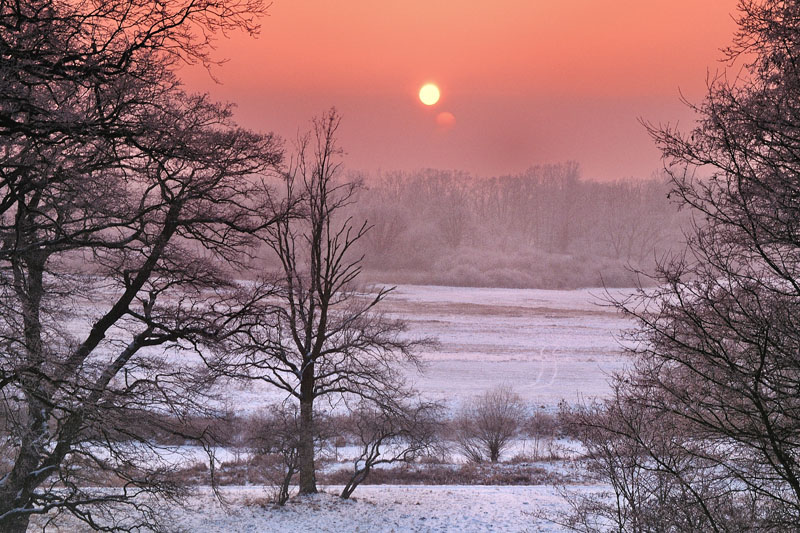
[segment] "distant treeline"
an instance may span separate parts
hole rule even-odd
[[[631,286],[637,278],[629,268],[651,270],[655,259],[681,241],[680,219],[685,217],[668,201],[666,181],[658,178],[609,182],[582,180],[576,162],[532,167],[521,174],[492,178],[479,178],[457,171],[424,170],[411,173],[396,172],[365,179],[365,189],[350,209],[355,219],[366,219],[372,227],[362,244],[367,277],[383,282],[529,288],[569,288],[593,286]]]

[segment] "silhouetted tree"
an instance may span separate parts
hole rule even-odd
[[[260,321],[239,342],[239,359],[229,363],[228,372],[234,375],[254,377],[274,385],[296,399],[300,405],[298,454],[299,464],[299,489],[301,494],[316,493],[314,445],[314,407],[317,399],[322,397],[365,400],[378,408],[392,405],[406,394],[398,363],[419,364],[415,352],[420,343],[404,337],[405,324],[376,312],[375,307],[389,294],[390,289],[360,292],[354,284],[361,270],[362,257],[354,254],[352,248],[368,231],[367,223],[356,225],[342,214],[361,186],[358,182],[339,182],[340,151],[336,144],[336,133],[341,119],[334,109],[313,121],[313,130],[299,139],[297,157],[286,173],[285,201],[298,200],[298,216],[288,217],[269,227],[268,244],[281,266],[275,283],[277,298],[266,307]]]
[[[207,40],[215,31],[238,28],[255,31],[252,19],[264,6],[252,0],[155,3],[137,0],[104,3],[33,0],[29,2],[0,2],[0,189],[0,404],[5,457],[0,467],[0,530],[25,532],[31,515],[66,511],[95,529],[122,530],[157,525],[151,495],[176,495],[176,487],[159,458],[158,445],[139,434],[130,419],[153,411],[170,412],[178,419],[204,407],[202,395],[208,376],[193,373],[181,355],[215,349],[236,323],[236,316],[246,303],[230,280],[232,271],[247,261],[254,234],[273,217],[260,203],[267,191],[257,176],[271,172],[282,156],[275,139],[241,130],[231,123],[229,108],[181,92],[171,69],[178,60],[208,61]],[[121,505],[139,513],[118,512],[110,507]]]
[[[617,304],[640,324],[632,334],[635,368],[618,378],[615,395],[601,412],[583,423],[597,433],[589,441],[615,443],[597,457],[601,462],[618,459],[617,465],[603,469],[606,479],[625,478],[636,503],[629,498],[620,501],[620,516],[638,517],[635,528],[618,521],[609,528],[642,531],[786,531],[796,529],[800,514],[800,366],[797,355],[800,349],[800,231],[800,106],[800,5],[796,2],[740,0],[737,33],[728,59],[742,62],[744,74],[731,81],[723,75],[712,80],[705,102],[695,108],[702,120],[688,135],[671,128],[650,128],[667,159],[675,196],[696,213],[697,222],[685,253],[661,265],[656,287]]]

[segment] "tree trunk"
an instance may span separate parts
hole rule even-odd
[[[287,469],[280,487],[277,500],[278,505],[283,506],[288,501],[289,497],[289,493],[291,481],[295,473],[295,469],[293,465],[290,465]]]
[[[25,342],[25,363],[28,369],[20,378],[25,398],[26,414],[20,418],[18,428],[24,431],[12,469],[2,480],[0,491],[0,517],[16,509],[29,505],[31,495],[40,481],[31,474],[40,468],[43,443],[49,442],[48,427],[49,409],[46,404],[48,393],[44,387],[41,372],[44,361],[40,315],[43,286],[44,263],[48,255],[34,251],[28,253],[24,260],[13,260],[14,288],[21,312],[23,326],[22,331]],[[27,531],[30,514],[20,514],[0,519],[0,531],[12,533]]]
[[[0,529],[5,533],[26,533],[30,517],[30,514],[23,514],[12,518],[0,521]]]
[[[489,447],[490,457],[490,461],[493,463],[497,463],[499,459],[500,451],[499,446],[494,445],[490,445]]]
[[[3,486],[0,492],[0,516],[3,516],[15,509],[27,505],[30,492],[25,488],[24,476],[35,468],[37,457],[31,450],[32,444],[28,442],[23,444],[25,448],[20,453],[12,470],[4,480]],[[27,530],[30,514],[21,514],[14,516],[9,516],[0,520],[0,531],[11,533],[23,533]]]
[[[317,493],[315,474],[314,453],[314,440],[313,397],[310,391],[305,391],[300,402],[300,430],[298,451],[299,473],[299,494],[312,494]]]
[[[355,471],[352,477],[347,483],[340,494],[341,499],[349,499],[349,498],[360,483],[364,481],[369,473],[370,469],[368,466],[363,469]]]

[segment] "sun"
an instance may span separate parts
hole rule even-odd
[[[429,83],[422,86],[419,92],[419,98],[422,103],[426,105],[431,106],[435,104],[439,101],[440,97],[440,93],[439,89],[434,83]]]

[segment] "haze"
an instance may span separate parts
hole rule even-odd
[[[458,169],[485,176],[519,172],[532,165],[572,160],[580,162],[584,178],[605,180],[649,176],[660,167],[660,156],[638,119],[691,125],[692,115],[680,101],[681,94],[696,102],[704,95],[706,74],[722,68],[719,47],[728,42],[733,29],[734,0],[699,2],[692,0],[627,1],[567,0],[556,2],[520,0],[445,2],[422,1],[314,0],[295,2],[276,0],[262,24],[261,37],[255,40],[241,34],[219,43],[218,56],[230,60],[212,71],[219,85],[203,69],[191,67],[182,73],[189,87],[238,104],[237,118],[244,126],[276,132],[288,137],[307,127],[309,118],[335,105],[344,117],[341,138],[351,170],[407,170],[430,167]],[[436,82],[443,92],[440,102],[431,108],[421,105],[415,94],[425,82]],[[452,113],[455,119],[437,122],[438,113]]]

